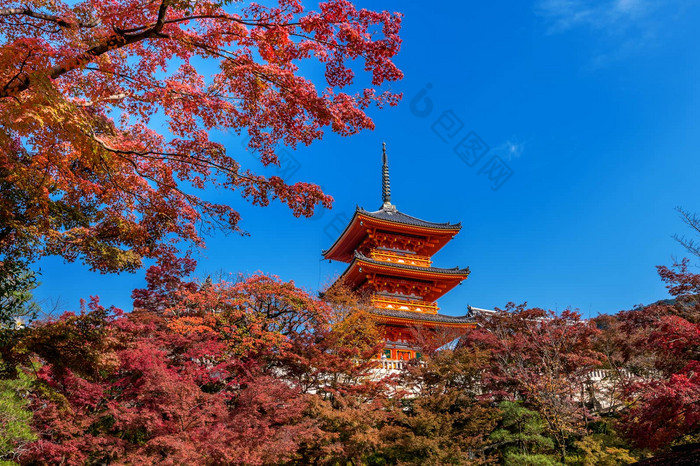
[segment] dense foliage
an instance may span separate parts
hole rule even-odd
[[[569,310],[559,314],[513,305],[485,318],[452,349],[425,350],[425,357],[392,374],[375,370],[382,343],[379,331],[361,303],[348,296],[328,293],[322,300],[273,277],[257,275],[230,282],[196,281],[190,278],[195,262],[173,256],[148,269],[146,288],[135,290],[133,312],[103,307],[96,296],[80,310],[21,329],[3,345],[3,365],[12,367],[0,385],[2,459],[21,463],[76,464],[491,464],[625,464],[672,446],[698,442],[700,386],[697,375],[700,308],[696,299],[700,277],[689,272],[686,264],[659,270],[677,299],[585,322]]]

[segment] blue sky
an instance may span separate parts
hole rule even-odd
[[[674,209],[677,205],[700,213],[700,85],[700,48],[696,30],[700,19],[699,2],[625,0],[593,2],[572,0],[489,2],[434,1],[426,11],[424,2],[375,0],[362,6],[404,12],[402,51],[396,61],[407,77],[392,87],[404,93],[404,101],[396,108],[372,111],[377,130],[346,138],[328,134],[323,140],[294,152],[280,170],[270,166],[265,173],[285,175],[289,181],[313,181],[336,198],[333,211],[321,211],[310,219],[297,219],[279,203],[263,209],[248,205],[236,194],[211,192],[210,198],[230,202],[242,213],[242,226],[251,236],[217,234],[208,238],[207,249],[199,252],[199,275],[261,271],[277,275],[313,292],[342,272],[346,264],[321,261],[320,251],[330,245],[358,205],[373,210],[380,206],[381,141],[386,141],[390,164],[393,203],[403,212],[435,222],[462,222],[462,232],[433,258],[438,267],[470,266],[471,277],[439,301],[443,314],[464,315],[467,305],[490,308],[512,301],[558,310],[568,307],[580,310],[585,316],[614,312],[667,297],[654,266],[668,263],[685,252],[670,236],[686,232]],[[85,266],[50,258],[40,261],[42,285],[35,294],[49,306],[58,302],[61,309],[77,309],[79,299],[99,294],[104,303],[131,309],[130,290],[143,284],[143,274],[103,275],[89,272]],[[242,152],[240,138],[224,134],[220,139],[247,164],[256,164],[252,156]],[[465,152],[476,136],[490,150]]]

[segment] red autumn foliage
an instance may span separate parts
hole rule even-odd
[[[483,317],[478,328],[464,337],[459,345],[466,348],[472,347],[489,352],[489,359],[482,377],[486,394],[491,397],[510,400],[522,400],[540,413],[558,449],[562,462],[566,454],[567,443],[571,435],[581,435],[585,432],[587,421],[593,417],[581,399],[582,388],[591,370],[601,365],[602,355],[593,349],[593,340],[599,332],[591,322],[582,321],[578,313],[566,310],[558,314],[540,309],[528,309],[523,305],[509,303],[504,310],[497,310],[496,314]]]
[[[256,152],[263,165],[279,165],[278,146],[294,147],[322,138],[325,128],[346,136],[374,126],[366,111],[371,104],[396,104],[400,96],[379,87],[403,76],[391,60],[399,51],[400,14],[359,9],[346,0],[327,0],[312,9],[295,0],[281,0],[269,6],[207,0],[168,1],[96,0],[73,2],[31,0],[24,2],[5,2],[0,11],[0,175],[3,196],[0,200],[0,249],[31,257],[55,253],[69,260],[81,259],[99,271],[135,270],[144,258],[160,257],[178,241],[201,246],[202,232],[212,227],[238,231],[239,214],[231,206],[202,198],[203,191],[215,188],[238,191],[247,201],[264,206],[276,198],[290,207],[294,215],[310,216],[317,205],[329,207],[332,201],[317,185],[301,182],[289,184],[279,176],[264,176],[241,166],[229,149],[210,137],[214,131],[229,131],[249,137],[248,149]],[[316,83],[301,73],[318,63],[326,72]],[[356,60],[370,79],[366,84],[355,84]]]
[[[631,391],[637,398],[633,406],[623,419],[623,427],[627,435],[639,446],[652,449],[657,449],[668,446],[685,435],[696,434],[700,426],[700,364],[694,360],[677,373],[672,374],[669,378],[649,381],[635,385]]]
[[[281,379],[272,362],[285,359],[289,332],[305,333],[323,329],[325,306],[291,285],[269,277],[255,276],[234,285],[216,284],[197,286],[185,279],[186,271],[167,279],[160,273],[169,268],[151,268],[146,290],[136,290],[141,305],[154,304],[155,308],[142,307],[127,315],[115,309],[103,309],[95,297],[86,312],[79,315],[68,314],[38,327],[22,344],[43,364],[37,374],[39,389],[33,394],[34,424],[40,438],[21,460],[71,464],[114,461],[136,463],[183,464],[266,464],[290,459],[303,443],[323,435],[313,419],[306,416],[310,401],[297,384]],[[208,324],[185,331],[177,324],[181,319],[198,317]],[[165,308],[157,293],[165,287],[173,297]],[[186,263],[168,269],[187,270]]]
[[[342,290],[325,294],[326,302],[274,277],[258,275],[230,282],[192,281],[193,260],[169,254],[148,270],[146,288],[133,291],[134,312],[103,308],[95,297],[78,314],[68,313],[19,333],[15,346],[3,348],[3,364],[13,363],[35,380],[28,397],[38,440],[24,445],[17,458],[21,463],[306,464],[386,463],[425,464],[488,462],[512,453],[514,426],[500,418],[499,402],[507,400],[529,415],[529,431],[538,441],[520,453],[567,461],[593,453],[601,461],[629,461],[640,455],[614,433],[619,431],[640,448],[653,450],[694,441],[700,428],[700,352],[696,277],[682,265],[661,272],[677,299],[584,322],[575,311],[554,312],[511,305],[478,321],[479,326],[461,339],[456,349],[431,352],[424,361],[412,360],[401,374],[376,373],[382,334],[363,303]],[[625,376],[594,386],[589,379],[592,370],[602,368]],[[608,394],[615,402],[603,411],[591,400],[590,390],[612,390]]]
[[[664,447],[684,437],[696,435],[700,429],[700,318],[700,275],[691,273],[688,269],[688,261],[684,260],[673,268],[659,267],[659,272],[676,301],[670,303],[658,303],[649,307],[622,313],[618,316],[623,322],[624,337],[632,342],[625,347],[629,353],[645,355],[646,365],[643,379],[628,388],[628,394],[632,402],[630,410],[622,419],[625,432],[638,445],[654,449]]]

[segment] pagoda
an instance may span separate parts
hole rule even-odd
[[[454,339],[475,325],[472,317],[468,315],[458,317],[440,314],[437,300],[468,277],[470,269],[432,267],[432,256],[450,241],[461,229],[461,224],[428,222],[400,212],[391,202],[390,184],[386,148],[383,143],[382,190],[383,204],[379,210],[371,212],[358,207],[348,225],[331,247],[322,253],[325,259],[350,263],[336,282],[347,286],[356,293],[369,296],[370,312],[382,329],[385,345],[382,357],[393,360],[421,358],[420,349],[427,347],[437,348]]]

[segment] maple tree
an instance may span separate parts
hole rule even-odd
[[[575,446],[579,449],[581,460],[571,464],[580,464],[583,466],[614,466],[622,464],[628,464],[637,463],[638,459],[616,435],[590,435],[575,442]]]
[[[280,461],[296,449],[290,438],[303,440],[309,429],[309,423],[300,422],[305,404],[293,388],[261,372],[254,362],[235,359],[211,333],[195,332],[186,337],[169,329],[162,317],[152,313],[138,312],[129,316],[108,317],[93,301],[91,312],[78,316],[66,316],[39,329],[26,347],[44,362],[38,373],[38,389],[33,392],[34,426],[39,438],[21,458],[23,462],[41,461],[72,464],[115,461],[154,463],[167,460],[176,464],[229,463],[259,464]],[[73,334],[77,328],[93,336],[91,349],[83,350]],[[83,360],[71,356],[80,353],[88,358]]]
[[[362,464],[382,446],[379,431],[386,418],[388,398],[394,391],[394,380],[376,371],[379,361],[377,357],[384,345],[376,323],[368,313],[366,301],[349,292],[347,288],[340,286],[323,292],[324,304],[330,313],[324,326],[319,326],[312,332],[297,335],[291,339],[289,349],[276,366],[276,370],[286,379],[298,385],[304,393],[312,395],[307,416],[314,421],[320,430],[320,435],[301,445],[297,464]]]
[[[689,272],[688,261],[684,260],[671,268],[661,266],[657,268],[675,301],[668,303],[659,303],[639,309],[620,313],[617,317],[622,323],[623,335],[631,342],[626,348],[628,353],[642,355],[646,364],[637,372],[643,376],[626,387],[631,409],[622,416],[622,425],[627,435],[639,445],[654,449],[661,448],[675,442],[688,442],[697,441],[700,430],[700,300],[700,275]]]
[[[396,383],[403,392],[403,396],[394,398],[388,418],[380,433],[384,445],[379,453],[389,464],[480,464],[491,463],[495,458],[489,448],[489,436],[500,416],[499,410],[494,408],[488,397],[484,397],[483,375],[489,356],[489,352],[465,347],[433,353],[423,361],[412,361]]]
[[[40,321],[13,347],[15,363],[24,373],[37,374],[30,395],[36,441],[27,445],[19,457],[22,462],[42,461],[51,463],[120,462],[191,464],[271,464],[310,460],[331,463],[339,458],[355,458],[374,448],[366,439],[369,415],[381,420],[386,381],[364,379],[376,365],[378,334],[362,313],[341,319],[332,318],[329,305],[288,283],[270,276],[256,275],[231,282],[194,281],[190,278],[194,265],[191,259],[172,257],[148,269],[146,287],[133,291],[135,310],[128,314],[101,306],[95,297],[78,314],[66,313],[57,320]]]
[[[485,388],[494,398],[508,401],[523,400],[526,408],[536,411],[542,419],[546,428],[546,433],[554,442],[561,462],[565,461],[569,441],[573,438],[581,438],[585,435],[588,422],[594,418],[586,406],[583,394],[589,371],[600,366],[602,355],[593,349],[593,338],[598,332],[591,322],[582,321],[578,313],[568,310],[556,313],[509,303],[505,309],[481,318],[480,328],[467,334],[460,344],[468,348],[472,347],[489,350],[491,356],[483,377]]]
[[[321,138],[326,128],[345,136],[374,126],[366,111],[370,105],[396,104],[400,96],[380,86],[403,76],[392,60],[399,49],[400,14],[359,9],[346,0],[327,0],[311,10],[296,0],[282,0],[270,6],[206,0],[111,1],[99,0],[72,2],[34,0],[5,3],[0,10],[0,150],[0,251],[31,259],[46,254],[58,254],[69,260],[81,259],[99,271],[135,270],[144,258],[152,258],[171,251],[175,242],[203,245],[202,232],[215,227],[240,232],[239,215],[231,206],[204,199],[202,191],[213,188],[235,190],[252,203],[264,206],[276,198],[288,205],[294,214],[310,216],[317,205],[330,206],[332,199],[312,183],[289,184],[277,176],[265,176],[243,167],[225,147],[211,137],[212,131],[229,131],[249,138],[248,146],[265,166],[280,164],[275,150],[282,144],[293,148]],[[315,82],[300,71],[311,70],[319,62],[326,72]],[[362,83],[357,82],[355,60],[370,79]]]
[[[255,276],[237,283],[195,283],[188,278],[192,263],[183,257],[149,269],[147,288],[133,292],[138,305],[130,315],[102,307],[95,297],[79,315],[67,313],[55,321],[39,322],[16,349],[26,371],[29,364],[40,364],[31,398],[37,441],[29,445],[21,455],[22,462],[72,463],[122,461],[144,463],[168,461],[178,464],[267,464],[290,460],[301,444],[320,431],[306,414],[309,402],[301,390],[270,371],[272,361],[284,351],[289,332],[304,332],[297,322],[311,322],[313,310],[301,305],[315,306],[323,323],[324,310],[320,303],[292,286],[269,277]],[[164,307],[162,298],[166,289],[170,299]]]

